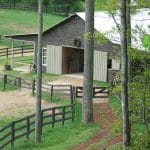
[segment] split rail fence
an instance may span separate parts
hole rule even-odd
[[[12,149],[16,140],[24,137],[28,142],[30,134],[35,131],[35,114],[29,116],[28,116],[27,116],[18,120],[16,120],[11,123],[0,129],[0,150],[1,150],[7,146],[10,144]],[[75,105],[73,104],[74,105],[61,106],[50,108],[44,109],[41,111],[42,117],[42,128],[47,125],[51,125],[54,129],[55,124],[58,123],[62,123],[62,126],[64,126],[65,121],[70,120],[72,120],[73,122],[75,115],[75,108],[74,110]]]
[[[23,45],[25,46],[21,46],[15,47],[13,49],[13,54],[15,55],[16,54],[20,54],[21,56],[25,56],[23,55],[27,53],[32,53],[34,48],[33,45]],[[10,48],[2,48],[4,49],[0,49],[0,57],[7,57],[8,58],[11,54],[12,56],[12,49]]]
[[[55,95],[59,96],[60,94],[63,98],[64,97],[68,96],[70,98],[72,105],[74,102],[75,98],[82,98],[83,96],[83,87],[81,86],[63,85],[55,85],[44,83],[42,85],[42,91],[50,93],[49,94],[49,96],[52,101],[53,96]],[[32,90],[32,94],[34,95],[36,94],[36,90],[37,84],[35,80],[27,79],[10,75],[0,75],[0,78],[3,82],[4,87],[3,88],[5,91],[7,83],[8,84],[12,84],[18,87],[18,89],[25,88],[31,89]],[[93,87],[93,98],[108,98],[108,96],[110,92],[108,87]]]

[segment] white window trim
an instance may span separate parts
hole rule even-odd
[[[44,47],[42,49],[42,66],[47,66],[47,49],[48,48]],[[43,50],[46,50],[46,56],[43,56]],[[46,64],[43,63],[43,58],[46,58]]]

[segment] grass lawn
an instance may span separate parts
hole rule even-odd
[[[93,82],[94,86],[107,87],[111,86],[110,85],[110,83],[101,81],[94,80]]]
[[[0,26],[0,33],[2,36],[5,35],[15,34],[28,33],[32,33],[37,32],[37,13],[32,11],[13,10],[8,9],[0,9],[0,19],[1,17]],[[59,21],[63,19],[64,17],[48,13],[44,13],[43,20],[44,29],[46,29],[55,24]],[[3,46],[1,45],[6,45],[10,46],[10,41],[2,38],[2,40],[0,43],[1,47]],[[18,43],[18,45],[20,44],[18,41],[16,44]]]

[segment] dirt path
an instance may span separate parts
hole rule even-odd
[[[54,81],[48,83],[50,84],[57,85],[66,85],[79,86],[83,86],[83,79],[74,77],[67,75],[63,75],[58,79]]]
[[[0,117],[10,116],[14,116],[17,117],[26,115],[31,114],[35,112],[35,96],[34,98],[31,94],[31,90],[25,89],[20,90],[22,91],[14,91],[0,92]],[[47,108],[56,106],[56,104],[47,102],[43,100],[42,103],[42,108]]]
[[[111,109],[106,101],[105,101],[101,103],[94,104],[94,121],[99,124],[100,124],[101,128],[99,132],[98,132],[92,137],[87,141],[78,145],[73,148],[70,149],[73,150],[103,150],[103,149],[108,147],[109,146],[120,142],[121,140],[121,136],[119,135],[114,136],[114,135],[110,137],[111,128],[113,124],[116,120],[117,119],[113,113]]]

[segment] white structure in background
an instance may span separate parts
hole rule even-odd
[[[132,47],[141,50],[145,50],[142,45],[141,40],[143,34],[150,34],[150,9],[146,8],[144,9],[138,9],[136,13],[131,15],[131,19],[132,37]],[[95,25],[94,25],[96,30],[102,33],[113,43],[120,44],[120,35],[115,22],[111,15],[107,12],[103,11],[104,12],[95,12]],[[117,23],[120,25],[120,17],[118,12],[114,17]],[[85,13],[83,12],[79,13],[76,14],[81,17],[84,21],[85,19]]]

